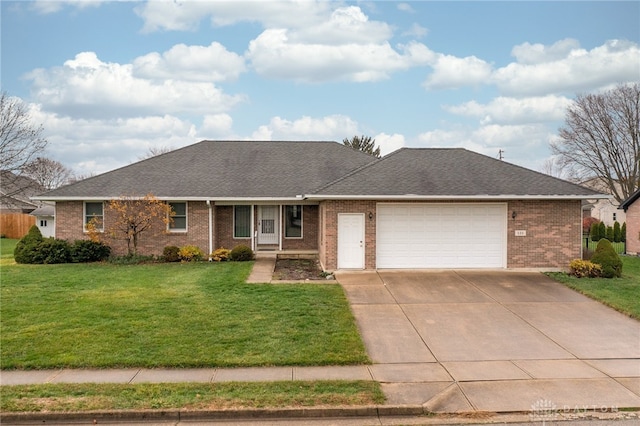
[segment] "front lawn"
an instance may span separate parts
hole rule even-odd
[[[610,279],[600,278],[577,278],[564,273],[547,273],[550,277],[563,284],[634,318],[640,320],[640,257],[622,256],[623,264],[623,277]]]
[[[253,263],[152,264],[129,266],[106,264],[27,265],[2,264],[0,359],[2,369],[153,367],[208,367],[288,365],[331,365],[369,363],[342,288],[338,285],[249,285],[244,283]]]

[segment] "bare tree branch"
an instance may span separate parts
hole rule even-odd
[[[58,161],[47,158],[38,157],[38,158],[26,165],[23,169],[24,174],[30,177],[40,184],[44,188],[48,190],[54,189],[71,182],[74,173],[68,168]]]
[[[579,95],[567,111],[564,126],[559,129],[560,141],[551,144],[552,151],[572,173],[583,180],[598,179],[620,204],[640,187],[640,83],[627,85],[619,85],[615,89],[599,94]]]

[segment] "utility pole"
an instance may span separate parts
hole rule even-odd
[[[501,162],[503,159],[503,155],[505,151],[501,149],[500,148],[498,154],[498,158]]]

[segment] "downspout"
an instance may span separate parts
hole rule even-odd
[[[209,254],[208,258],[210,262],[211,260],[211,255],[214,251],[213,246],[213,217],[212,206],[211,201],[207,198],[206,203],[208,207],[209,234],[208,236],[209,238]]]
[[[284,206],[280,205],[278,211],[279,209],[279,251],[282,251],[283,243],[283,238],[284,228],[283,219],[284,215],[283,212]]]
[[[257,231],[255,230],[254,215],[254,210],[255,208],[253,204],[251,206],[251,213],[250,217],[251,227],[251,248],[254,252],[256,251],[256,247],[255,240]]]

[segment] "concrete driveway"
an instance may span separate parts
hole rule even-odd
[[[621,408],[640,407],[640,323],[571,290],[538,273],[495,271],[410,271],[346,272],[337,272],[337,279],[344,287],[369,355],[373,361],[372,374],[381,383],[390,403],[423,404],[433,412],[448,412],[476,410],[498,412],[535,410],[549,417],[548,408],[553,406],[557,412],[617,410]]]

